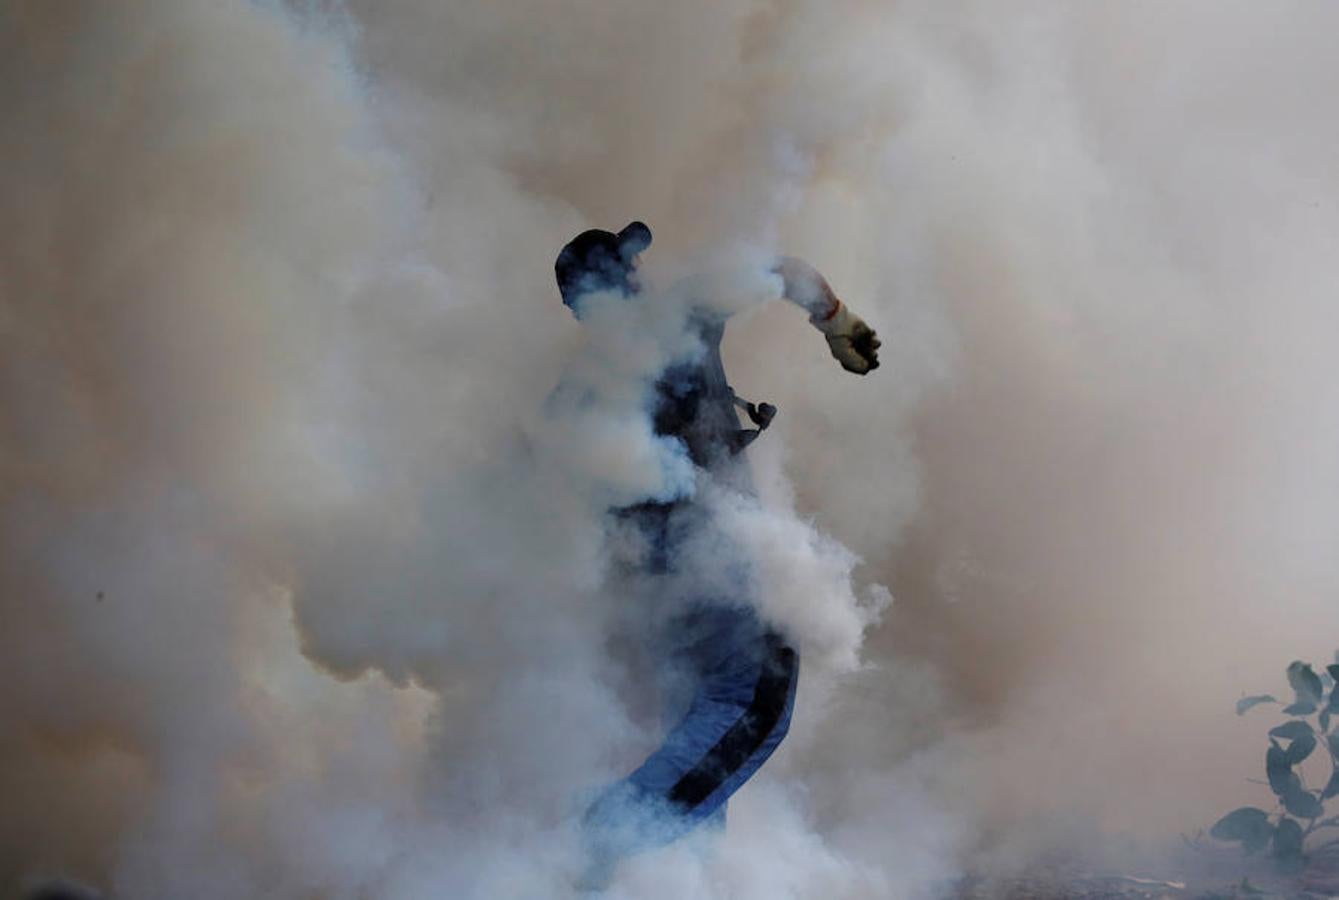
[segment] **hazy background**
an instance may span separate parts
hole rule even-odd
[[[557,249],[580,229],[649,221],[657,239],[646,260],[656,280],[769,250],[807,257],[884,338],[884,367],[863,380],[844,374],[795,308],[776,303],[731,323],[726,362],[740,394],[780,405],[777,423],[751,450],[764,503],[732,519],[805,654],[799,711],[788,743],[733,803],[726,837],[639,858],[620,872],[615,896],[934,897],[966,869],[1018,864],[1055,846],[1169,840],[1261,795],[1262,719],[1231,714],[1240,694],[1284,690],[1282,667],[1298,656],[1324,664],[1339,642],[1339,390],[1332,347],[1339,323],[1339,118],[1332,113],[1339,9],[1328,3],[1039,4],[908,2],[246,2],[9,0],[0,9],[0,680],[0,890],[35,874],[68,873],[131,897],[562,897],[576,862],[570,823],[584,793],[627,770],[655,739],[654,721],[607,636],[636,604],[607,585],[599,511],[662,476],[630,391],[667,343],[590,341],[559,303],[551,272]],[[571,378],[604,395],[609,417],[565,427],[543,408],[555,384]]]

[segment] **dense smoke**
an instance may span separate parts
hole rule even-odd
[[[1104,8],[923,2],[445,3],[17,2],[0,8],[0,225],[0,607],[2,611],[0,891],[45,874],[80,878],[126,898],[566,896],[578,863],[572,820],[592,790],[629,770],[657,741],[659,713],[633,639],[643,598],[618,579],[605,508],[700,489],[676,447],[652,435],[642,407],[646,379],[683,347],[682,310],[665,288],[692,271],[747,269],[776,251],[807,257],[884,338],[884,367],[862,380],[842,372],[794,306],[755,303],[731,321],[725,362],[740,394],[780,406],[778,421],[750,450],[759,497],[704,492],[756,572],[760,608],[798,640],[805,664],[791,737],[731,805],[729,829],[634,859],[618,873],[614,897],[933,897],[966,869],[1019,860],[1082,834],[1174,836],[1256,795],[1260,725],[1230,715],[1240,693],[1275,690],[1288,659],[1326,660],[1339,640],[1339,569],[1330,545],[1339,525],[1339,390],[1333,377],[1339,125],[1327,108],[1339,11],[1323,4],[1126,4]],[[617,228],[639,217],[657,232],[647,262],[658,303],[607,305],[580,326],[559,303],[551,272],[557,248],[584,227]]]

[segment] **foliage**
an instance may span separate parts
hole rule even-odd
[[[1285,671],[1295,699],[1281,711],[1292,718],[1270,730],[1265,759],[1267,782],[1277,801],[1273,812],[1254,807],[1242,807],[1221,818],[1210,830],[1210,836],[1218,840],[1240,843],[1248,855],[1270,849],[1271,855],[1284,866],[1304,865],[1310,852],[1339,843],[1335,840],[1316,846],[1316,833],[1328,828],[1339,828],[1339,816],[1325,817],[1325,802],[1339,795],[1339,656],[1336,652],[1336,662],[1319,674],[1308,664],[1294,660]],[[1309,788],[1299,766],[1320,748],[1329,755],[1330,774],[1324,787]],[[1272,694],[1243,697],[1235,707],[1239,716],[1258,706],[1280,703]]]

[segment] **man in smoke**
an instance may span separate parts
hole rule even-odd
[[[655,652],[662,666],[675,674],[672,724],[662,745],[628,776],[600,794],[585,813],[582,825],[590,863],[582,882],[595,889],[607,882],[618,859],[640,850],[670,842],[707,820],[722,821],[726,802],[774,751],[788,731],[798,672],[798,655],[787,639],[759,618],[753,605],[746,560],[733,561],[730,537],[717,528],[707,507],[690,496],[667,501],[651,500],[611,511],[616,524],[637,534],[642,548],[635,565],[641,576],[667,586],[670,613],[660,617]],[[689,297],[685,326],[693,349],[667,365],[656,377],[648,411],[656,435],[680,442],[700,480],[706,478],[748,494],[752,489],[741,451],[769,425],[776,408],[739,400],[726,381],[719,349],[728,313],[708,301],[709,282],[699,281],[664,296]],[[617,233],[589,229],[567,244],[556,260],[556,275],[563,302],[580,321],[596,294],[637,303],[649,300],[638,271],[639,254],[652,243],[647,225],[635,221]],[[782,296],[805,309],[843,369],[863,376],[878,366],[876,334],[841,302],[818,271],[796,258],[776,259],[766,274],[778,279]],[[697,570],[702,546],[711,546],[714,560],[727,559],[728,577],[703,577]],[[755,428],[742,429],[735,409],[744,409]],[[647,620],[657,620],[658,610],[644,610]]]

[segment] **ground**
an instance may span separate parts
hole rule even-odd
[[[970,876],[960,885],[953,900],[1317,900],[1339,897],[1339,857],[1313,858],[1305,868],[1295,872],[1280,872],[1268,858],[1244,859],[1237,851],[1225,848],[1192,846],[1152,867],[1124,871],[1093,868],[1074,860],[1037,863],[1014,875]]]

